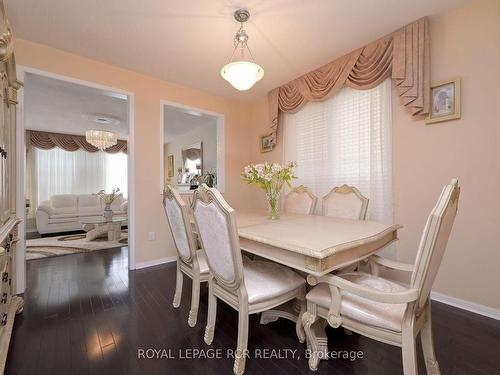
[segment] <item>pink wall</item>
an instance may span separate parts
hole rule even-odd
[[[500,309],[499,285],[500,239],[497,234],[500,227],[500,203],[496,198],[500,189],[500,176],[497,165],[500,158],[500,114],[498,108],[500,101],[500,3],[496,1],[478,0],[462,8],[431,18],[431,67],[433,80],[437,81],[460,76],[462,80],[462,120],[426,126],[423,120],[412,118],[399,103],[399,98],[394,96],[393,121],[393,152],[394,204],[396,221],[404,225],[397,246],[397,259],[409,262],[413,261],[426,217],[434,204],[443,185],[453,177],[459,177],[462,188],[460,210],[445,258],[435,284],[435,290],[447,295]],[[226,157],[226,197],[235,208],[251,205],[265,207],[264,195],[255,188],[245,186],[238,177],[243,166],[250,162],[281,161],[283,152],[280,131],[278,147],[272,153],[260,154],[258,147],[258,136],[268,130],[267,99],[263,98],[251,104],[243,104],[104,64],[23,40],[16,40],[17,63],[40,69],[134,92],[135,96],[136,152],[135,171],[137,238],[137,262],[144,262],[175,255],[168,232],[159,194],[160,149],[158,144],[159,128],[159,100],[165,99],[225,114]],[[157,232],[157,241],[147,241],[147,231]]]
[[[481,0],[473,2],[466,6],[431,19],[431,74],[434,81],[450,79],[458,76],[462,78],[462,116],[460,120],[427,125],[408,116],[401,107],[396,105],[393,112],[394,136],[393,140],[395,219],[406,227],[401,231],[398,256],[401,260],[412,261],[426,217],[436,200],[442,186],[452,177],[458,177],[461,185],[461,195],[458,214],[446,254],[435,284],[437,292],[500,309],[500,271],[500,240],[498,233],[500,226],[500,202],[497,198],[500,190],[500,177],[498,165],[500,158],[500,111],[500,1]]]
[[[500,309],[500,273],[498,269],[500,262],[500,202],[497,198],[500,190],[500,176],[498,164],[500,160],[500,30],[500,1],[479,0],[464,7],[430,18],[431,46],[431,69],[433,81],[451,79],[458,76],[462,78],[462,116],[460,120],[427,125],[422,119],[416,119],[409,115],[400,103],[400,98],[395,95],[393,101],[393,180],[395,220],[404,226],[400,233],[400,240],[397,244],[397,258],[403,261],[413,262],[426,218],[436,201],[443,186],[453,177],[458,177],[462,188],[459,212],[444,260],[435,284],[435,290],[450,296]],[[253,105],[252,112],[252,131],[254,140],[268,129],[267,112],[267,102],[264,98]],[[283,150],[280,146],[271,153],[259,154],[257,141],[252,149],[253,161],[282,161]],[[256,201],[265,208],[265,201],[261,193],[255,190],[251,193]],[[281,144],[282,131],[278,137]]]
[[[136,263],[143,263],[174,256],[175,252],[161,203],[160,186],[160,147],[159,143],[160,119],[160,100],[166,100],[224,114],[225,118],[225,179],[226,197],[231,204],[237,207],[249,204],[247,199],[242,199],[249,188],[242,183],[239,177],[240,170],[250,161],[250,151],[247,146],[250,131],[248,109],[244,104],[178,85],[173,84],[48,47],[16,38],[15,46],[17,64],[45,71],[92,82],[132,92],[135,98],[135,164],[135,178],[134,185],[136,201]],[[156,241],[147,241],[149,231],[156,231]]]

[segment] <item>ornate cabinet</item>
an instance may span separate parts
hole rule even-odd
[[[0,374],[4,373],[5,366],[8,349],[14,323],[15,315],[22,312],[24,302],[22,298],[15,295],[15,250],[18,239],[17,234],[17,227],[20,220],[12,218],[5,223],[0,230],[0,237],[1,241],[0,250]]]
[[[20,221],[16,216],[15,207],[16,197],[16,117],[17,91],[22,85],[17,81],[11,29],[6,18],[3,0],[0,0],[0,130],[0,375],[4,373],[9,344],[16,314],[22,312],[23,304],[23,299],[15,294],[15,274],[16,250],[18,239],[18,225]]]

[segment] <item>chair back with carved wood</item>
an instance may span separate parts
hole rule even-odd
[[[285,198],[284,211],[288,213],[302,214],[311,215],[313,214],[317,203],[317,198],[311,190],[305,186],[301,185],[294,188],[287,194]]]
[[[243,274],[242,258],[236,224],[235,211],[227,203],[222,196],[219,191],[213,188],[209,188],[205,183],[195,191],[192,208],[197,230],[201,244],[206,254],[210,270],[218,284],[230,290],[234,290],[238,288],[242,282]]]
[[[191,263],[191,261],[197,248],[195,239],[191,229],[189,207],[182,199],[177,191],[170,186],[167,186],[163,193],[163,204],[167,219],[172,235],[178,255],[184,262]]]
[[[322,212],[324,216],[357,220],[365,220],[369,201],[369,199],[363,196],[359,190],[355,187],[343,184],[342,186],[335,187],[325,196],[323,198]]]
[[[411,286],[419,290],[420,294],[417,303],[417,311],[420,311],[425,305],[427,301],[442,260],[458,209],[458,202],[460,193],[460,189],[457,179],[453,179],[449,184],[444,187],[437,203],[428,218],[421,239],[411,280]]]

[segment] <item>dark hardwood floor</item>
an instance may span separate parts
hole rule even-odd
[[[226,358],[226,349],[235,349],[237,332],[237,313],[223,303],[219,302],[214,343],[208,348],[203,341],[207,304],[206,288],[202,287],[198,325],[194,328],[188,328],[187,321],[190,298],[190,281],[185,277],[183,300],[179,309],[172,308],[175,274],[175,263],[133,272],[127,271],[127,248],[117,248],[105,250],[37,260],[28,262],[24,312],[16,320],[6,371],[8,375],[21,374],[46,375],[67,374],[232,374],[233,359]],[[443,374],[464,375],[500,374],[500,322],[437,303],[433,302],[434,335],[437,355]],[[283,320],[263,326],[259,324],[258,315],[250,318],[249,348],[251,357],[247,362],[246,374],[264,374],[283,375],[310,374],[304,354],[305,347],[297,341],[292,323]],[[356,335],[348,336],[341,330],[328,329],[330,350],[363,350],[363,358],[352,361],[345,359],[322,361],[318,374],[402,374],[400,349]],[[179,359],[179,352],[189,348],[208,349],[219,349],[225,359]],[[257,349],[296,349],[295,359],[289,354],[287,359],[262,359],[254,357]],[[175,359],[138,359],[138,349],[170,349]],[[426,374],[422,356],[419,351],[419,373]]]

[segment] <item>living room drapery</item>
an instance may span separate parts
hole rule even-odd
[[[38,148],[48,150],[57,147],[67,151],[75,151],[79,149],[82,149],[88,152],[97,152],[99,149],[88,143],[84,136],[65,134],[30,130],[26,130],[26,142],[28,146],[33,146]],[[117,144],[102,151],[109,153],[116,153],[120,152],[127,153],[127,140],[118,140]]]
[[[293,113],[299,111],[307,102],[324,100],[338,92],[345,85],[355,89],[370,89],[378,85],[390,76],[394,82],[401,96],[403,105],[408,107],[412,115],[424,115],[428,113],[430,89],[430,64],[428,18],[424,17],[399,29],[394,32],[325,65],[269,92],[268,96],[271,126],[274,143],[278,126],[278,116],[280,111]]]
[[[127,174],[128,155],[123,153],[87,152],[82,149],[70,152],[57,147],[45,150],[36,147],[32,147],[27,150],[26,159],[26,197],[30,202],[30,209],[27,217],[33,217],[40,202],[48,199],[52,196],[58,194],[91,194],[103,189],[109,192],[114,188],[119,188],[124,196],[128,197]]]

